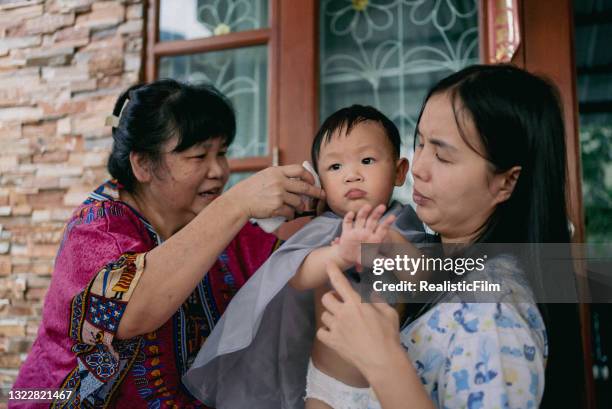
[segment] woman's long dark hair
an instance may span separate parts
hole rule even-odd
[[[444,78],[431,88],[425,99],[418,118],[418,124],[428,99],[435,94],[448,93],[451,98],[458,128],[465,129],[465,121],[469,119],[473,123],[482,142],[485,152],[480,152],[470,144],[462,130],[463,140],[492,165],[495,173],[502,173],[515,166],[521,166],[520,176],[511,197],[505,202],[498,205],[475,241],[486,243],[564,243],[570,240],[568,225],[565,187],[566,183],[566,156],[565,133],[559,96],[556,87],[547,81],[512,65],[473,65]]]
[[[566,197],[566,184],[567,176],[565,130],[559,93],[552,83],[517,67],[505,65],[474,65],[461,70],[443,79],[431,88],[425,99],[418,118],[420,120],[427,102],[432,95],[448,93],[452,102],[456,121],[465,142],[492,165],[494,172],[502,173],[517,165],[522,168],[511,198],[497,206],[478,234],[476,243],[532,243],[530,265],[539,266],[537,243],[570,243]],[[584,367],[577,304],[539,304],[547,329],[549,344],[549,356],[546,371],[546,387],[541,407],[550,408],[581,408],[584,391]],[[479,152],[468,140],[464,132],[466,120],[473,122],[485,152]],[[534,287],[543,286],[535,270],[525,271]]]

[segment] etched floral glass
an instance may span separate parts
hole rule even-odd
[[[161,0],[159,13],[160,41],[185,40],[207,37],[263,28],[268,26],[268,0]]]
[[[171,78],[192,83],[210,83],[216,87],[231,100],[235,110],[237,125],[236,138],[229,151],[229,156],[235,158],[259,156],[264,156],[268,154],[268,141],[267,50],[266,46],[250,47],[182,56],[164,57],[160,59],[159,68],[159,78]]]
[[[320,121],[338,109],[355,103],[374,106],[392,119],[399,129],[403,140],[402,154],[410,158],[412,153],[414,127],[424,97],[428,89],[440,79],[466,66],[479,62],[478,13],[478,0],[322,0],[320,6]],[[406,202],[410,200],[411,184],[410,180],[404,188],[397,191],[395,196]]]

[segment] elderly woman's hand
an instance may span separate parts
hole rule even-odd
[[[355,292],[336,264],[330,263],[326,266],[330,281],[335,290],[327,293],[322,297],[322,303],[325,309],[321,317],[323,325],[317,332],[317,338],[326,345],[334,350],[346,360],[354,365],[367,377],[367,371],[382,369],[389,364],[395,352],[402,350],[399,337],[399,320],[397,312],[385,302],[369,303],[363,303],[359,294]]]
[[[305,204],[301,196],[305,195],[316,199],[324,199],[325,196],[323,190],[315,186],[313,176],[299,164],[267,168],[240,182],[225,193],[232,196],[248,217],[257,218],[265,218],[277,216],[283,216],[290,220],[294,217],[296,211],[300,212],[304,210]]]

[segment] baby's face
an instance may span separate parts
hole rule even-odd
[[[343,129],[332,136],[330,141],[321,145],[318,163],[318,169],[322,186],[326,192],[327,202],[332,211],[341,216],[350,211],[358,211],[363,205],[368,204],[374,207],[380,204],[387,204],[392,194],[394,186],[401,186],[404,182],[408,166],[407,159],[394,159],[392,145],[385,133],[384,129],[380,124],[370,121],[365,121],[354,126],[348,136]]]

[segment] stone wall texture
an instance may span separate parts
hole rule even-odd
[[[0,408],[6,406],[7,394],[36,335],[41,316],[42,305],[51,277],[55,255],[60,242],[64,225],[73,210],[93,187],[107,178],[106,161],[112,141],[110,130],[104,123],[121,91],[140,80],[144,31],[144,0],[95,1],[91,0],[0,0]]]

